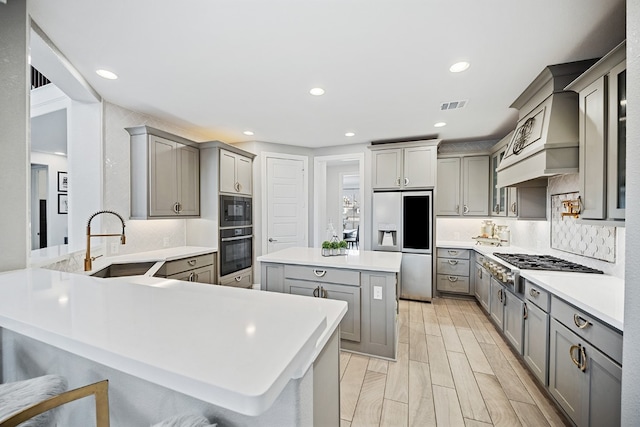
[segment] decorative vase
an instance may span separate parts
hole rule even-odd
[[[339,249],[340,251],[340,255],[346,255],[346,248],[341,248]]]
[[[322,248],[322,253],[321,251],[322,256],[330,256],[330,252],[331,250],[326,248]]]

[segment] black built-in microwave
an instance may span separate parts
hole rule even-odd
[[[252,225],[252,199],[248,197],[244,197],[227,195],[220,195],[220,215],[219,219],[220,227],[231,227],[248,226]]]

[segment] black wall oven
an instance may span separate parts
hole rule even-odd
[[[227,195],[220,195],[220,213],[219,222],[221,228],[230,227],[235,227],[248,226],[252,225],[252,199],[248,197],[243,197]]]
[[[251,267],[253,253],[252,246],[253,240],[252,227],[239,227],[235,228],[220,229],[220,276],[226,276]]]

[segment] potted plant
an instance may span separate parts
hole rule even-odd
[[[339,253],[339,243],[338,241],[334,241],[330,243],[331,247],[331,254],[334,255],[338,255]]]
[[[329,256],[331,251],[331,243],[328,241],[323,241],[321,247],[322,245],[322,256]]]
[[[341,240],[339,243],[339,248],[341,256],[346,254],[348,244],[347,243],[345,240]]]

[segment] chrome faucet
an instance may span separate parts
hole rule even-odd
[[[92,270],[92,261],[98,257],[91,257],[90,248],[90,243],[91,237],[99,237],[120,236],[121,244],[126,244],[125,231],[125,224],[124,220],[121,215],[113,211],[107,210],[101,210],[91,215],[89,219],[87,224],[86,235],[87,245],[86,250],[86,254],[84,260],[84,271],[88,271]],[[122,234],[91,234],[91,222],[94,217],[98,215],[105,213],[111,214],[117,216],[120,220],[122,224]]]

